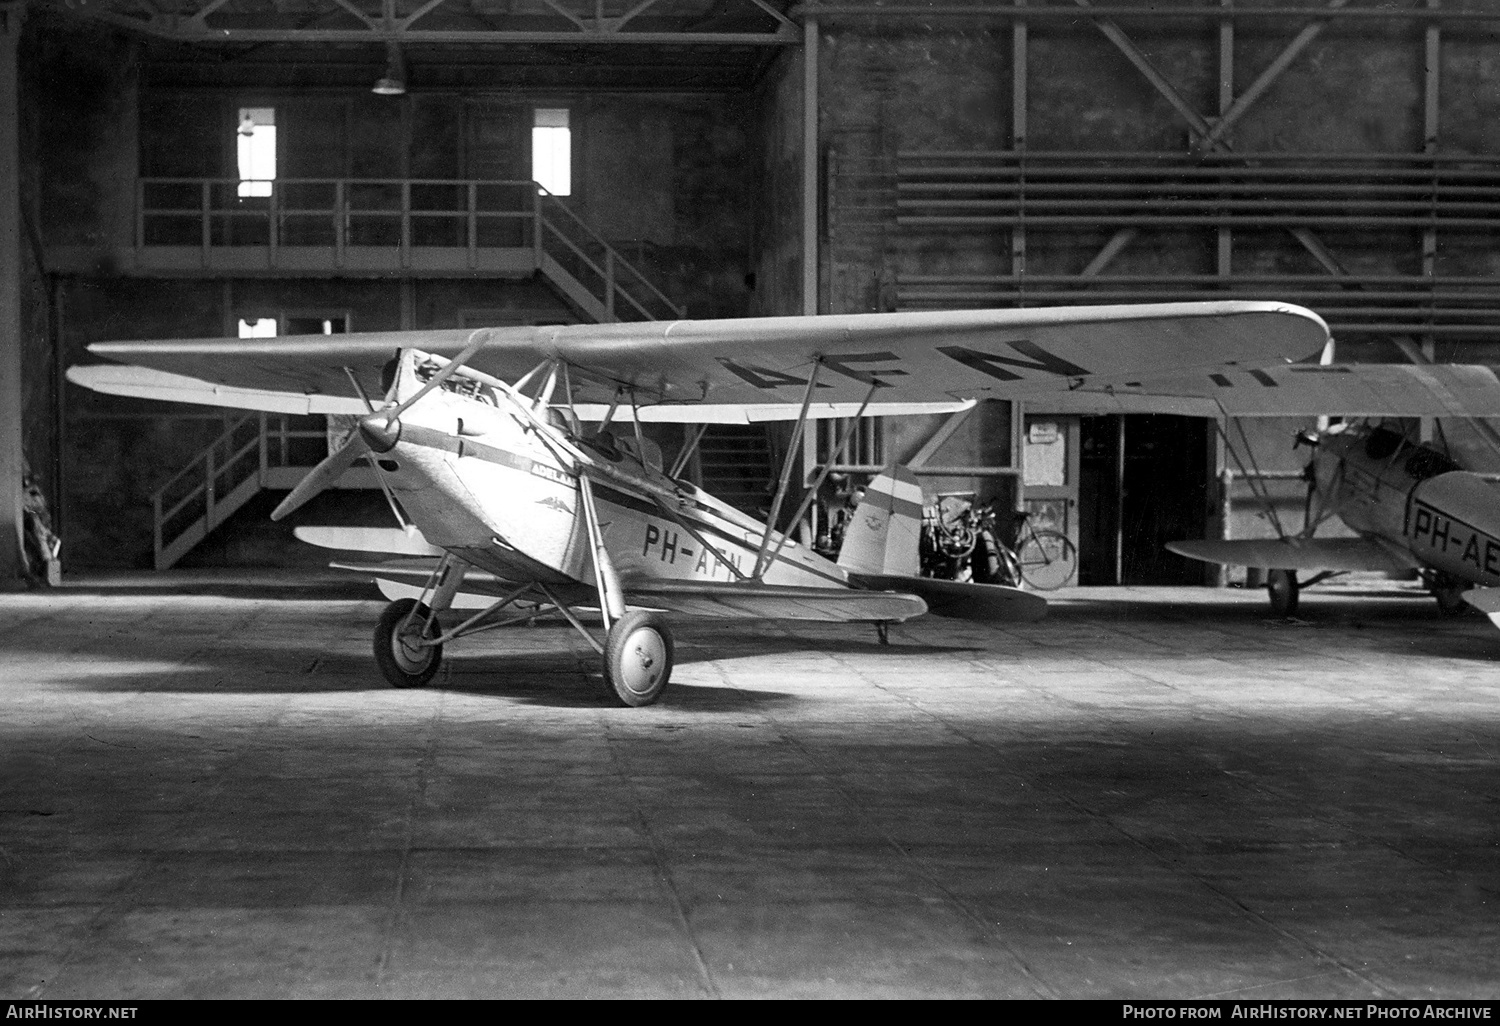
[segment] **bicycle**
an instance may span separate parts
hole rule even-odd
[[[1038,590],[1055,590],[1069,583],[1076,576],[1078,561],[1076,546],[1063,534],[1050,528],[1038,529],[1032,521],[1030,511],[1016,512],[1013,529],[1020,539],[1014,548],[1006,548],[1005,552],[1016,564],[1016,576]]]
[[[1024,584],[1039,590],[1056,590],[1071,581],[1077,572],[1077,548],[1060,532],[1047,528],[1037,528],[1026,511],[1014,512],[1009,523],[1009,535],[1018,539],[1014,545],[1005,544],[997,527],[998,511],[992,503],[978,510],[967,499],[971,492],[939,494],[937,504],[924,509],[921,542],[921,568],[927,577],[1018,586]]]

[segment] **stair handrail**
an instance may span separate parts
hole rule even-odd
[[[222,430],[175,474],[152,492],[154,555],[159,558],[166,546],[162,533],[167,523],[195,500],[203,499],[205,520],[210,517],[216,505],[217,479],[238,465],[251,452],[257,453],[256,474],[261,474],[266,458],[266,414],[259,412],[250,412],[231,419]],[[258,417],[260,425],[256,435],[237,449],[232,449],[224,459],[216,459],[219,448],[227,442],[232,442],[236,433]],[[202,473],[199,482],[168,508],[163,509],[167,495],[194,473]]]
[[[658,319],[634,296],[621,285],[621,271],[627,272],[648,294],[647,298],[660,303],[676,318],[684,317],[686,310],[673,302],[615,247],[603,238],[558,197],[537,184],[539,200],[536,207],[538,245],[545,247],[546,228],[587,263],[590,268],[604,279],[606,287],[604,299],[606,308],[612,312],[612,295],[617,294],[623,297],[649,320]],[[606,253],[606,268],[601,268],[557,226],[547,218],[548,209],[560,210],[567,218],[567,223],[576,228]]]
[[[264,418],[264,414],[250,412],[235,418],[227,423],[225,429],[206,445],[175,474],[155,490],[152,494],[153,502],[159,504],[170,489],[187,476],[200,464],[208,460],[213,450],[235,431],[252,419],[258,417]],[[171,512],[176,512],[179,507],[175,507]]]

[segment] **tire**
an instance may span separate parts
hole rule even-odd
[[[1278,617],[1292,617],[1297,613],[1300,589],[1295,570],[1270,569],[1267,574],[1267,591],[1270,601],[1271,611]]]
[[[420,687],[429,682],[441,666],[443,646],[418,647],[409,643],[419,637],[430,613],[429,607],[411,598],[392,601],[382,613],[374,632],[374,658],[383,675],[390,684],[398,688]]]
[[[656,702],[669,681],[673,665],[674,649],[672,636],[664,617],[659,613],[636,610],[626,613],[609,631],[603,657],[603,676],[609,694],[622,705],[630,707],[646,706]]]
[[[997,546],[995,550],[1000,565],[1000,569],[995,583],[1013,587],[1020,587],[1023,583],[1021,568],[1016,556],[1012,551],[1003,546]]]
[[[1440,585],[1432,588],[1431,593],[1435,599],[1440,613],[1446,617],[1454,617],[1464,615],[1468,608],[1468,604],[1462,597],[1463,591],[1467,590],[1467,585],[1450,586],[1446,585]]]
[[[1028,534],[1019,547],[1017,554],[1022,581],[1039,590],[1054,590],[1063,586],[1073,579],[1077,571],[1077,550],[1064,534],[1050,530],[1037,530]]]

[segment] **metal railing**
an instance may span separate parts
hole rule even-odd
[[[568,207],[551,194],[539,193],[537,197],[538,213],[536,219],[539,252],[549,256],[586,288],[601,299],[609,320],[649,320],[682,318],[684,310],[673,303],[634,265],[593,231]]]
[[[172,565],[182,554],[259,491],[272,468],[312,466],[328,454],[326,429],[293,429],[286,417],[260,413],[244,414],[230,421],[224,431],[152,494],[154,560],[158,570]]]
[[[635,266],[556,198],[532,181],[419,179],[280,179],[256,184],[266,188],[266,196],[241,196],[238,178],[143,178],[137,182],[136,250],[171,248],[194,252],[201,268],[213,268],[218,254],[262,250],[269,268],[369,269],[374,258],[384,270],[429,269],[429,257],[441,258],[431,268],[459,271],[491,267],[499,256],[524,259],[531,269],[545,268],[546,258],[575,278],[613,320],[680,318],[683,313]]]

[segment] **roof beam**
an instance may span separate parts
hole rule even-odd
[[[743,0],[745,7],[774,21],[771,26],[759,31],[720,31],[674,30],[668,27],[629,32],[624,27],[660,2],[656,0],[642,0],[619,17],[605,18],[597,6],[590,12],[567,0],[541,0],[552,13],[531,16],[531,24],[552,22],[556,28],[425,28],[417,24],[448,0],[428,0],[406,17],[397,17],[391,0],[383,0],[383,16],[368,15],[354,0],[325,0],[328,12],[348,14],[360,24],[337,28],[308,28],[267,24],[224,23],[232,13],[233,0],[208,0],[195,13],[183,15],[106,0],[100,3],[59,8],[66,12],[153,37],[194,44],[325,44],[376,43],[392,40],[412,45],[600,44],[604,45],[781,46],[801,43],[802,29],[764,0]]]
[[[1261,6],[1241,6],[1232,2],[1223,6],[1168,7],[1140,1],[1132,4],[1112,4],[1106,9],[1110,18],[1139,19],[1158,21],[1187,20],[1220,20],[1224,18],[1268,19],[1281,20],[1300,17],[1363,20],[1415,20],[1433,22],[1500,22],[1500,9],[1480,10],[1416,7],[1348,7],[1331,12],[1320,3],[1302,4],[1289,3]],[[1038,4],[1014,5],[1004,0],[970,4],[938,4],[854,2],[800,3],[788,12],[792,18],[819,18],[827,20],[909,18],[949,18],[991,20],[1073,20],[1078,16],[1074,10],[1061,4],[1042,5]]]

